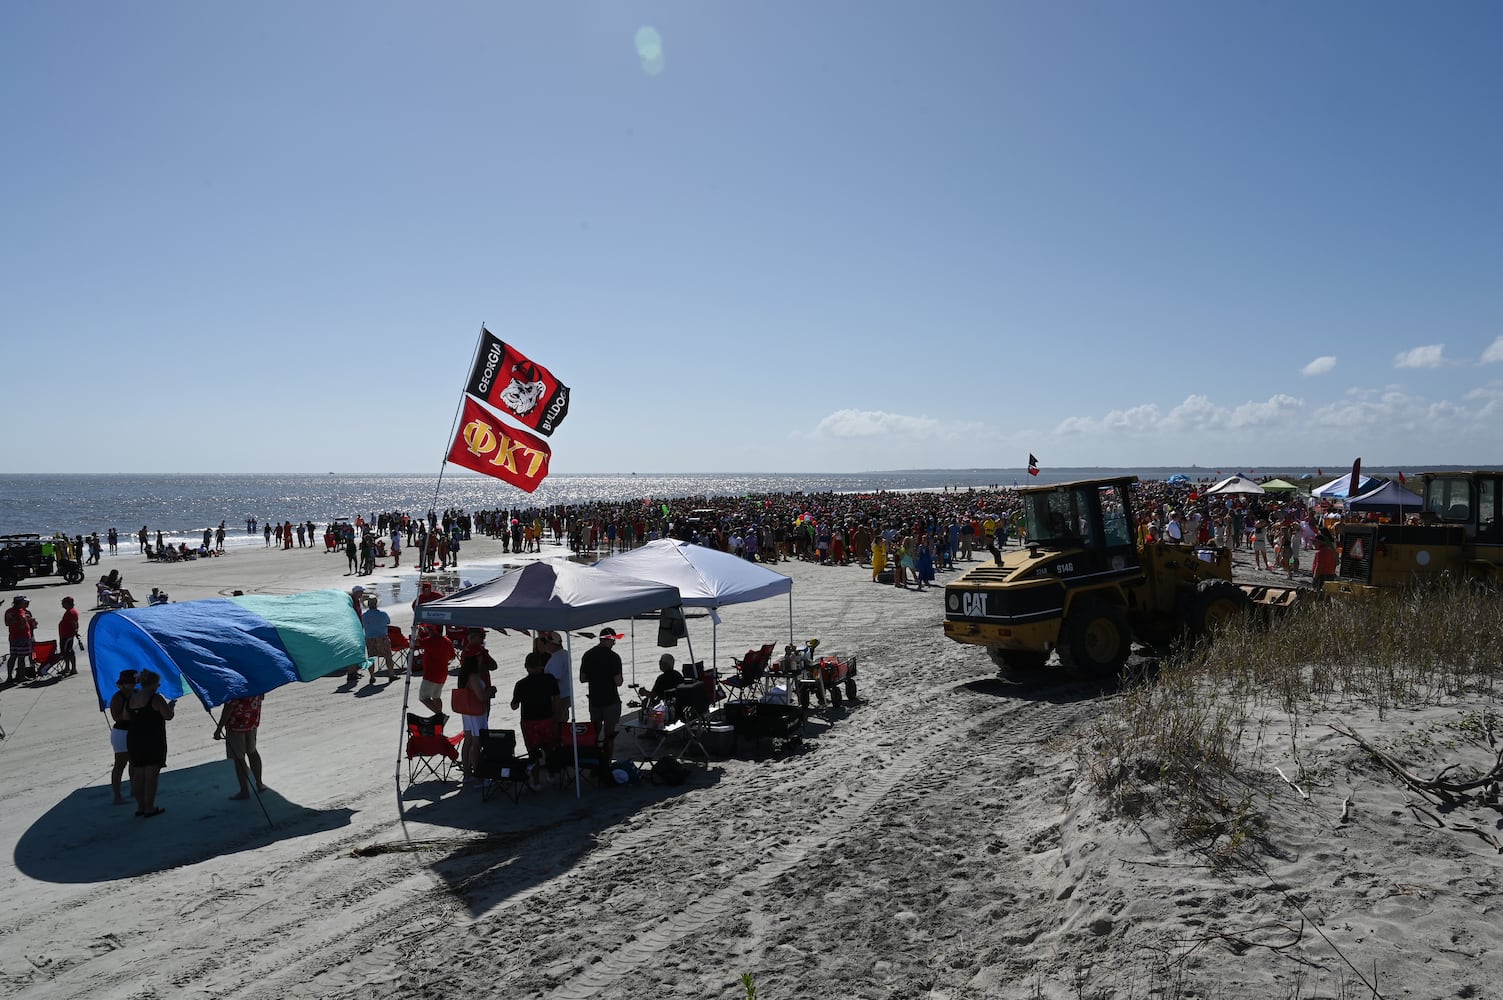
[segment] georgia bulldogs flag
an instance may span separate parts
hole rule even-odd
[[[570,390],[546,369],[532,361],[482,327],[481,348],[466,387],[466,392],[496,408],[512,419],[549,437],[568,414]]]
[[[533,492],[548,475],[551,451],[546,442],[526,432],[507,426],[472,399],[466,398],[459,430],[447,456],[448,462],[503,480],[529,493]]]

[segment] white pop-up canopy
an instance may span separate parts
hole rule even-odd
[[[1264,488],[1255,482],[1240,476],[1232,476],[1217,483],[1205,491],[1207,495],[1254,494],[1261,494],[1265,492]]]
[[[641,547],[609,557],[595,564],[595,568],[618,578],[669,584],[681,595],[683,606],[712,609],[712,664],[718,656],[718,617],[713,611],[725,605],[753,602],[786,593],[789,599],[789,642],[793,643],[792,579],[756,563],[726,552],[677,540],[654,540]]]
[[[1351,476],[1344,474],[1310,491],[1313,497],[1328,499],[1348,499]],[[1358,479],[1357,496],[1368,492],[1381,485],[1382,481],[1374,477],[1359,474]]]
[[[682,605],[678,590],[672,586],[641,579],[631,579],[574,563],[538,561],[443,598],[417,606],[413,626],[430,625],[560,631],[572,657],[571,631]],[[570,714],[573,722],[577,698],[570,698]],[[405,725],[407,702],[404,696],[402,716]],[[576,795],[579,790],[576,744]]]

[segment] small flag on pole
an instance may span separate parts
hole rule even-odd
[[[1030,452],[1027,471],[1030,476],[1035,476],[1039,475],[1038,459]]]
[[[1401,470],[1398,474],[1398,478],[1401,485],[1402,486],[1406,485],[1406,479],[1405,475]]]

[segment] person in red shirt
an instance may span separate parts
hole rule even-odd
[[[23,595],[15,595],[12,606],[3,614],[9,637],[9,652],[6,683],[13,683],[18,673],[22,681],[34,675],[33,648],[35,621],[29,610],[29,599]]]
[[[65,597],[60,601],[64,611],[58,627],[60,650],[64,667],[59,676],[77,675],[76,654],[74,648],[79,632],[79,616],[72,597]]]
[[[412,604],[414,611],[419,606],[439,599],[445,596],[442,592],[435,590],[432,579],[425,579],[421,582],[420,591]]]
[[[454,658],[453,642],[439,628],[432,626],[423,626],[419,628],[418,647],[423,678],[419,689],[419,700],[435,715],[443,714],[442,692],[448,678],[450,664]]]
[[[1337,570],[1337,554],[1333,539],[1323,531],[1315,536],[1315,554],[1313,559],[1312,574],[1314,586],[1317,590],[1322,589],[1324,582],[1335,578]]]

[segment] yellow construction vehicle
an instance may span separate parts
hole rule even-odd
[[[1053,651],[1062,665],[1090,675],[1114,674],[1128,658],[1133,639],[1161,647],[1181,636],[1202,637],[1220,621],[1245,614],[1257,606],[1287,606],[1299,598],[1298,588],[1239,585],[1231,581],[1231,556],[1228,550],[1158,542],[1139,546],[1131,492],[1136,476],[1081,481],[1021,490],[1026,530],[1024,548],[972,569],[945,587],[945,635],[955,641],[984,646],[998,667],[1018,673],[1043,667]]]
[[[1411,519],[1402,509],[1391,523],[1354,523],[1341,525],[1337,577],[1324,583],[1326,594],[1358,597],[1382,595],[1403,587],[1442,579],[1475,579],[1496,585],[1503,584],[1503,477],[1500,471],[1429,472],[1423,475],[1423,505],[1417,512],[1419,524],[1403,523]]]

